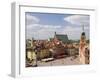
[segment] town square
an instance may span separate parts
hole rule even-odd
[[[46,13],[36,13],[26,12],[25,16],[27,17],[25,18],[26,24],[26,47],[26,51],[25,55],[26,55],[25,61],[26,63],[26,67],[34,67],[51,66],[59,66],[76,65],[80,65],[89,64],[90,62],[90,51],[89,44],[90,46],[89,33],[89,15],[70,14],[64,14]]]

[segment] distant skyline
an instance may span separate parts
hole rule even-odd
[[[25,21],[26,25],[25,23],[26,29],[26,37],[27,39],[31,39],[33,37],[35,39],[44,39],[53,38],[54,36],[55,31],[58,34],[67,34],[69,39],[75,40],[79,40],[82,32],[82,27],[84,24],[84,31],[86,34],[86,38],[89,39],[90,22],[90,16],[88,15],[71,14],[60,14],[56,13],[58,14],[52,13],[38,13],[30,12],[26,12],[25,15],[25,19],[26,23]]]

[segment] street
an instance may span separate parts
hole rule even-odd
[[[74,57],[75,56],[71,57],[67,57],[59,59],[56,59],[52,61],[46,62],[37,61],[39,62],[37,63],[39,67],[42,66],[57,66],[70,65],[79,65],[80,63],[79,64],[79,60],[78,56]]]

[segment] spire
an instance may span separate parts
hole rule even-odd
[[[55,34],[56,36],[56,31]]]
[[[54,37],[56,37],[56,32],[54,32]]]
[[[82,30],[84,33],[84,25],[82,25]]]
[[[84,25],[82,25],[82,36],[85,36],[84,27]]]

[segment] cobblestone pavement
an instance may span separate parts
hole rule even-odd
[[[67,57],[65,58],[57,59],[53,61],[45,62],[38,61],[38,66],[57,66],[70,65],[79,65],[80,63],[79,62],[79,58],[77,57]]]

